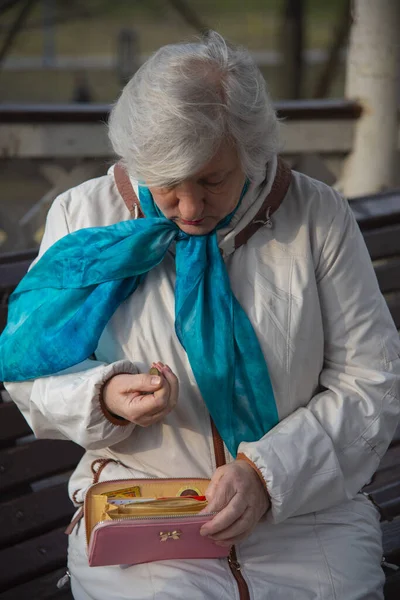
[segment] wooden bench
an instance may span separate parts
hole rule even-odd
[[[67,537],[63,532],[74,510],[67,496],[67,479],[84,451],[72,442],[49,440],[35,440],[30,429],[14,404],[3,400],[0,405],[0,530],[0,600],[34,599],[38,600],[73,599],[68,586],[57,590],[56,583],[66,572]],[[360,226],[373,261],[378,280],[398,329],[400,328],[400,190],[354,200],[351,204]],[[400,440],[400,429],[398,429],[392,443],[371,482],[364,490],[381,509],[385,559],[389,563],[400,563]],[[5,324],[8,297],[36,255],[36,250],[0,256],[0,332]],[[396,600],[400,599],[400,572],[386,567],[385,600]]]
[[[378,281],[398,330],[400,329],[400,190],[393,190],[374,196],[366,196],[352,200],[351,205],[363,235],[372,260]],[[399,427],[388,450],[370,484],[363,489],[368,494],[381,510],[384,553],[387,562],[400,565],[400,427]],[[384,568],[387,575],[385,594],[385,600],[400,600],[400,571]]]
[[[72,442],[53,440],[36,440],[21,413],[13,402],[9,402],[4,388],[0,382],[0,494],[0,600],[52,600],[58,598],[73,600],[68,585],[61,589],[57,589],[57,582],[66,572],[67,537],[64,531],[75,509],[67,495],[67,480],[83,453],[83,449]],[[0,332],[5,325],[8,297],[37,254],[37,250],[0,256]]]

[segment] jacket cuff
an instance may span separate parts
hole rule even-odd
[[[244,453],[238,453],[236,459],[237,460],[242,460],[244,461],[251,466],[258,476],[260,480],[263,485],[265,491],[269,499],[269,494],[266,482],[262,474],[261,470],[257,467],[255,463],[248,458]]]
[[[131,422],[109,411],[105,404],[103,393],[104,388],[107,383],[114,375],[103,383],[100,389],[99,401],[101,410],[103,415],[108,421],[114,425],[119,426],[128,426]]]

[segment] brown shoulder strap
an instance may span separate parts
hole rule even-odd
[[[277,172],[270,192],[259,210],[253,219],[243,230],[239,232],[235,239],[235,250],[248,241],[250,237],[256,233],[261,227],[269,224],[271,215],[278,209],[286,195],[292,179],[292,172],[289,166],[280,158],[278,158]],[[140,207],[140,203],[130,181],[129,177],[121,163],[117,163],[114,168],[114,176],[118,190],[131,214],[135,218],[143,218],[144,215]]]
[[[131,214],[135,218],[143,218],[144,216],[140,206],[140,203],[134,190],[128,175],[121,163],[117,163],[114,167],[114,176],[117,188],[127,207]]]
[[[290,185],[292,177],[292,172],[289,166],[279,156],[278,161],[276,175],[270,192],[258,212],[252,220],[243,230],[239,232],[235,239],[235,250],[243,245],[263,226],[271,226],[270,218],[274,212],[278,209],[285,197]]]

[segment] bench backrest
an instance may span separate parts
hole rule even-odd
[[[67,480],[83,454],[83,449],[70,441],[48,440],[36,440],[29,426],[15,404],[5,400],[7,395],[0,381],[0,563],[4,568],[0,569],[0,593],[4,592],[4,598],[10,593],[12,597],[38,597],[42,585],[44,589],[55,589],[55,582],[65,571],[67,544],[67,536],[63,533],[73,514],[74,508],[67,494]],[[37,253],[37,249],[20,253],[11,253],[0,255],[0,332],[6,325],[8,297],[25,274]],[[31,581],[34,577],[36,584],[31,588]],[[10,592],[3,591],[12,588]]]
[[[37,249],[29,250],[29,251],[0,254],[0,332],[4,329],[7,318],[7,305],[9,296],[22,278],[26,273],[30,265],[36,256],[37,254]]]
[[[352,200],[350,204],[361,230],[373,263],[380,288],[383,293],[396,325],[400,330],[400,190],[394,190],[377,195],[365,196]]]

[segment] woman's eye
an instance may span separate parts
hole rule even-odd
[[[157,191],[162,194],[166,194],[172,191],[176,186],[176,184],[170,184],[172,185],[163,186],[158,188]]]
[[[224,179],[221,180],[216,182],[205,182],[205,185],[211,187],[215,187],[221,185],[224,181]]]

